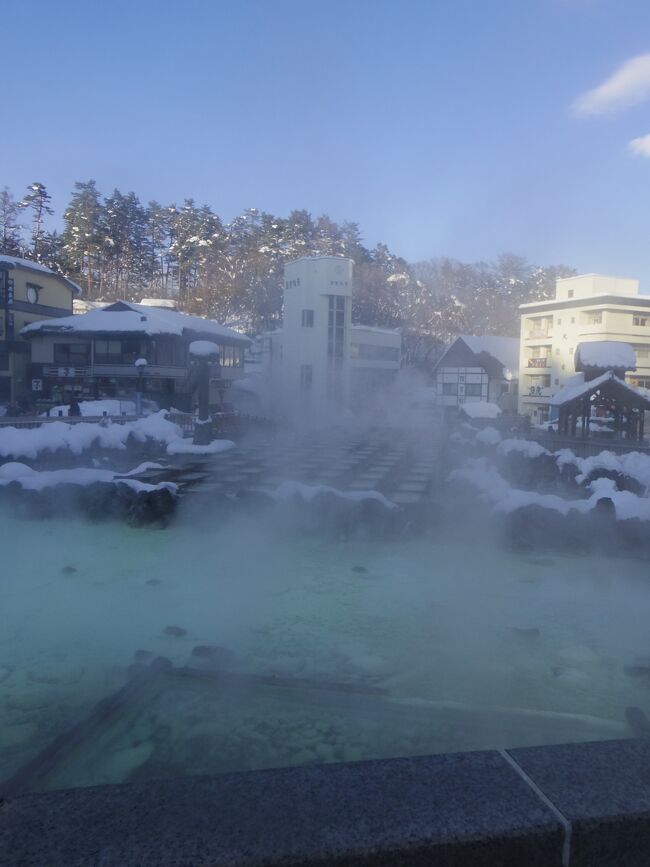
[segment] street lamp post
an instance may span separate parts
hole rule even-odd
[[[145,370],[148,363],[146,358],[139,358],[134,362],[137,372],[136,408],[136,414],[139,418],[143,413],[143,385]]]

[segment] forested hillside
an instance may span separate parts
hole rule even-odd
[[[500,255],[494,263],[464,263],[443,257],[410,264],[381,244],[367,248],[356,222],[335,223],[325,215],[315,218],[305,210],[294,210],[284,218],[250,208],[227,224],[208,206],[187,198],[182,204],[141,203],[135,192],[124,194],[116,189],[104,197],[93,181],[77,182],[66,207],[56,209],[44,183],[32,183],[20,199],[5,187],[0,193],[0,252],[34,259],[67,274],[82,286],[89,300],[137,299],[148,296],[177,298],[180,309],[232,323],[253,334],[276,326],[281,318],[282,276],[284,263],[299,256],[323,254],[348,256],[355,261],[354,319],[372,325],[404,328],[407,359],[420,362],[456,333],[518,335],[518,304],[552,296],[556,277],[576,273],[565,266],[538,267],[513,254]],[[62,231],[49,231],[48,227],[62,212]]]

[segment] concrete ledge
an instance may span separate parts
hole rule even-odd
[[[577,744],[508,750],[509,754],[524,772],[571,824],[568,864],[572,867],[645,867],[650,864],[650,739],[641,739]]]
[[[5,801],[0,808],[0,864],[16,867],[212,867],[250,865],[334,865],[342,867],[365,865],[480,867],[559,867],[564,837],[563,824],[503,756],[495,752],[472,753],[277,770],[84,789],[23,796]]]

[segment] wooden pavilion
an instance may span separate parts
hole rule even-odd
[[[551,404],[559,409],[558,432],[564,436],[586,438],[593,434],[594,429],[602,430],[602,421],[606,418],[610,435],[617,439],[642,440],[644,433],[644,413],[650,410],[650,392],[627,383],[624,378],[626,370],[636,370],[635,351],[627,344],[610,341],[594,341],[580,344],[576,350],[575,365],[577,373],[551,400]]]

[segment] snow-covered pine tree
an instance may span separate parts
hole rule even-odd
[[[20,205],[15,200],[8,187],[6,185],[0,192],[0,253],[13,256],[21,256],[23,251],[21,233],[22,226],[19,222]]]
[[[41,241],[44,231],[44,222],[47,215],[52,215],[54,211],[50,205],[51,198],[44,184],[38,182],[34,182],[27,187],[27,192],[19,204],[21,208],[28,208],[32,211],[31,220],[32,229],[31,236],[31,254],[35,260],[40,261],[41,247]]]
[[[75,182],[74,189],[69,203],[64,213],[64,229],[62,235],[64,263],[71,275],[85,286],[87,299],[93,300],[101,295],[103,269],[102,248],[100,235],[102,214],[102,206],[95,180],[84,182]]]

